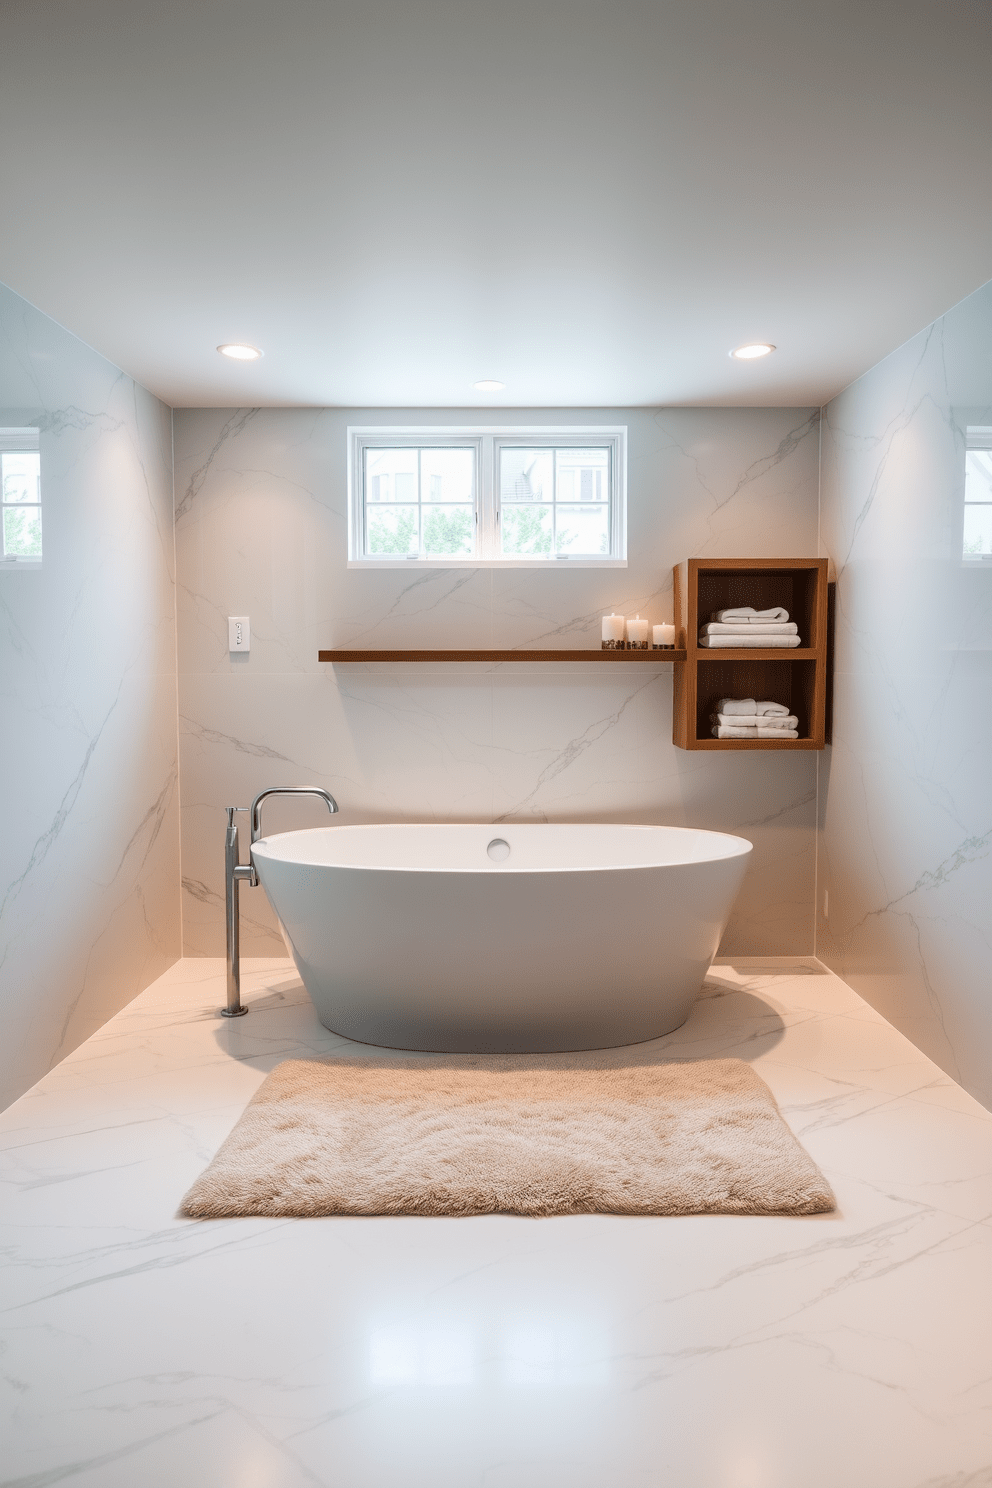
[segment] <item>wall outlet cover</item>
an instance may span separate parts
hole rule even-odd
[[[249,617],[245,616],[228,617],[229,631],[229,652],[245,653],[250,650],[250,628]]]

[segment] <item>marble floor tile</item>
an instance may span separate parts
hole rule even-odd
[[[838,1211],[807,1218],[786,1217],[371,1219],[185,1221],[176,1208],[267,1072],[283,1057],[376,1053],[321,1028],[290,961],[275,958],[244,963],[245,1020],[222,1021],[223,965],[218,959],[182,960],[0,1116],[3,1200],[1,1488],[200,1488],[744,1488],[981,1488],[992,1483],[992,1380],[987,1339],[992,1303],[992,1118],[845,985],[813,960],[724,960],[714,966],[689,1021],[657,1045],[673,1058],[744,1057],[768,1081],[788,1121],[835,1187]]]

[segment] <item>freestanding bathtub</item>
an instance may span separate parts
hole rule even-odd
[[[687,1017],[717,948],[746,868],[752,844],[734,835],[661,826],[536,824],[496,826],[453,825],[361,825],[298,831],[262,838],[252,848],[256,870],[284,930],[300,974],[324,1026],[351,1039],[392,1048],[457,1052],[545,1052],[610,1047],[649,1040],[678,1027]]]

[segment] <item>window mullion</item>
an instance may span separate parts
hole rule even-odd
[[[500,547],[497,476],[498,472],[498,452],[494,436],[485,435],[480,442],[480,492],[479,499],[482,533],[480,545],[480,557],[488,561],[498,558]]]
[[[477,447],[476,464],[475,508],[476,518],[476,545],[477,555],[480,561],[489,557],[488,526],[486,507],[486,494],[484,448],[484,441],[480,440]]]
[[[558,489],[558,448],[553,448],[552,454],[552,534],[551,557],[557,559],[558,554],[557,535],[557,511]]]

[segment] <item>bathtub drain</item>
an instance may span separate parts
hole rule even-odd
[[[487,849],[487,853],[491,860],[498,862],[504,861],[509,857],[511,850],[508,842],[500,838],[496,838],[489,842]]]

